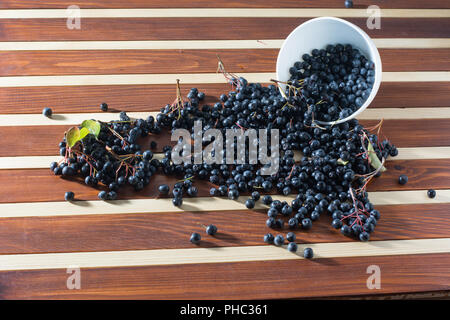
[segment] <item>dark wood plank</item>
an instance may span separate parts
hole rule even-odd
[[[227,71],[235,73],[260,72],[275,72],[275,64],[278,53],[278,49],[232,49],[230,50],[104,50],[44,51],[0,51],[0,73],[4,76],[60,75],[107,74],[136,74],[159,73],[212,73],[217,71],[217,54],[226,65]],[[441,71],[450,70],[450,49],[382,49],[380,52],[384,71]]]
[[[54,201],[63,201],[65,191],[73,191],[79,200],[96,200],[99,190],[106,189],[103,185],[93,188],[84,184],[84,180],[80,178],[70,179],[55,177],[49,169],[15,169],[13,170],[0,170],[0,203]],[[418,160],[396,161],[387,162],[387,171],[369,185],[368,191],[413,190],[430,189],[450,189],[450,159],[438,159],[436,160]],[[166,183],[172,186],[183,177],[167,176],[157,172],[152,178],[151,183],[138,193],[128,185],[120,189],[118,199],[155,198],[159,196],[157,188],[161,183]],[[209,196],[209,191],[214,185],[206,181],[198,180],[196,185],[199,189],[198,196]],[[409,180],[406,185],[399,185],[398,180],[399,174],[408,174]]]
[[[450,97],[450,82],[389,82],[391,83],[382,82],[376,97],[369,107],[376,108],[423,107],[446,107],[449,105]]]
[[[81,269],[81,290],[68,290],[66,285],[68,276],[66,269],[44,270],[10,271],[0,272],[0,298],[6,299],[115,299],[119,297],[125,299],[261,299],[354,295],[450,290],[450,276],[448,272],[450,261],[450,254],[425,254],[417,255],[386,256],[305,260],[292,260],[179,265],[139,267],[93,268]],[[378,265],[381,271],[381,288],[377,290],[368,290],[366,281],[370,275],[365,272],[370,265]]]
[[[407,72],[416,71],[443,71],[450,70],[450,49],[440,49],[434,48],[432,49],[379,49],[382,63],[383,71],[403,71]]]
[[[75,40],[186,40],[255,39],[283,39],[295,28],[309,18],[156,18],[84,18],[80,29],[69,30],[66,25],[66,19],[1,19],[0,24],[0,41],[52,41]],[[347,20],[361,27],[373,38],[450,38],[450,18],[383,18],[381,29],[367,30],[365,18],[349,18]]]
[[[369,186],[369,190],[373,191],[388,190],[404,190],[406,185],[401,186],[398,182],[398,175],[405,174],[409,177],[407,188],[413,189],[448,188],[442,186],[450,182],[450,159],[427,159],[425,160],[409,160],[387,161],[386,164],[387,171],[383,173],[381,177],[374,179]]]
[[[16,145],[0,145],[0,156],[51,155],[59,154],[58,143],[64,138],[64,132],[72,126],[53,125],[55,126],[16,126],[0,127],[0,136],[7,137]],[[150,135],[144,139],[139,140],[141,147],[145,149],[149,145],[152,140],[156,141],[158,145],[154,151],[161,152],[164,145],[173,144],[170,140],[170,133],[168,130],[164,129],[161,134],[155,135]],[[111,119],[118,119],[118,115],[111,114]],[[26,136],[26,139],[22,139]]]
[[[268,232],[275,234],[291,232],[295,232],[298,244],[313,243],[355,241],[354,239],[342,236],[339,231],[332,228],[330,215],[324,214],[310,230],[293,230],[286,228],[282,230],[272,230],[266,227],[265,222],[267,218],[265,212],[252,210],[227,212],[213,211],[197,213],[193,212],[154,214],[126,214],[48,217],[3,218],[0,227],[0,254],[15,254],[36,253],[131,250],[183,248],[193,248],[188,239],[192,232],[199,232],[202,236],[200,247],[263,245],[263,235]],[[391,240],[450,237],[450,204],[376,206],[382,215],[375,231],[371,235],[371,240]],[[206,235],[201,225],[213,224],[220,230],[214,237]]]
[[[239,1],[233,0],[229,1],[207,0],[179,0],[175,2],[169,2],[162,0],[154,0],[150,1],[144,0],[134,0],[125,2],[122,0],[111,0],[107,2],[99,0],[78,0],[76,3],[82,8],[197,8],[201,7],[206,8],[281,8],[344,8],[344,3],[340,0],[318,0],[314,1],[296,0],[280,0],[275,2],[268,0],[249,0]],[[375,3],[382,8],[450,8],[450,6],[447,2],[439,0],[430,0],[426,1],[418,0],[379,0]],[[32,0],[3,0],[0,4],[0,8],[60,8],[64,9],[74,3],[67,1],[49,0],[36,2]],[[374,3],[369,0],[361,0],[354,3],[354,8],[366,8]]]
[[[54,113],[88,112],[99,112],[100,103],[107,102],[111,110],[144,111],[156,111],[169,102],[173,101],[175,97],[175,85],[121,85],[117,86],[72,86],[50,87],[24,87],[0,88],[1,113],[6,114],[31,113],[41,113],[42,109],[48,106],[52,108]],[[374,108],[425,107],[448,107],[450,99],[450,82],[392,82],[390,83],[382,83],[380,89],[370,107]],[[182,93],[186,95],[191,87],[195,86],[206,93],[206,103],[212,104],[218,101],[220,94],[228,92],[231,88],[227,83],[221,84],[201,84],[197,85],[181,84]]]
[[[216,73],[218,62],[217,53],[226,64],[228,72],[274,72],[278,50],[263,50],[259,49],[243,50],[230,50],[105,50],[97,51],[93,50],[57,51],[40,51],[0,52],[0,74],[5,76],[22,75],[54,75],[77,74],[124,74],[157,73]]]
[[[58,144],[64,136],[64,132],[71,126],[52,125],[54,126],[0,126],[0,137],[8,137],[9,145],[0,145],[0,156],[25,156],[54,155],[59,153]],[[385,120],[383,124],[382,134],[387,137],[398,147],[421,147],[444,146],[450,145],[450,119],[420,119],[416,120]],[[158,144],[156,151],[161,151],[163,146],[167,144],[171,144],[169,131],[165,130],[159,135],[152,135],[141,141],[143,147],[152,140],[156,141]],[[377,124],[378,120],[364,120],[360,123],[368,128]],[[111,119],[117,119],[117,117],[112,116]],[[412,128],[414,128],[414,134],[411,133]]]
[[[447,119],[420,119],[416,120],[385,120],[383,124],[382,131],[385,137],[387,137],[398,147],[421,147],[444,146],[450,145],[450,136],[446,136],[448,131],[450,134],[450,121]],[[379,120],[365,120],[360,122],[363,126],[370,127],[379,123]]]

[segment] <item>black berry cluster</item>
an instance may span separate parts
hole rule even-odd
[[[277,85],[262,86],[228,74],[228,78],[235,89],[220,96],[220,101],[212,105],[201,103],[205,95],[193,87],[184,102],[179,93],[174,103],[166,105],[155,118],[151,116],[146,119],[130,119],[125,112],[120,113],[120,120],[101,123],[101,130],[97,137],[88,135],[72,148],[68,148],[64,140],[59,144],[60,152],[64,159],[62,163],[51,163],[51,169],[57,175],[70,176],[81,175],[87,185],[95,186],[100,183],[108,187],[108,191],[100,191],[98,197],[103,200],[115,200],[121,186],[128,184],[138,191],[150,183],[152,176],[157,172],[181,178],[170,191],[169,185],[161,185],[157,188],[162,195],[172,195],[174,206],[182,206],[184,195],[195,197],[197,192],[194,182],[204,180],[214,184],[209,193],[214,196],[224,196],[234,200],[244,194],[251,195],[245,205],[252,209],[259,200],[268,206],[266,226],[273,229],[307,230],[323,215],[332,215],[332,227],[340,230],[344,234],[367,242],[381,216],[369,200],[366,187],[370,180],[380,176],[383,162],[388,156],[397,154],[397,149],[388,140],[380,141],[377,135],[364,128],[354,119],[341,124],[330,126],[316,124],[310,104],[318,106],[314,112],[316,119],[330,120],[334,119],[327,110],[347,98],[329,97],[326,108],[316,99],[324,99],[308,86],[300,90],[310,92],[307,103],[298,95],[281,95]],[[194,139],[193,125],[196,120],[202,120],[202,131],[214,128],[220,130],[225,137],[225,129],[279,129],[280,138],[279,171],[269,176],[261,174],[261,164],[174,164],[172,160],[172,146],[164,146],[162,160],[153,159],[152,150],[143,150],[138,142],[140,137],[159,134],[163,129],[174,130],[180,128],[189,129]],[[331,46],[324,51],[319,50],[304,60],[308,62],[309,68],[318,71],[318,77],[313,77],[316,73],[301,71],[296,80],[307,77],[306,83],[330,87],[334,80],[338,87],[344,82],[344,89],[361,77],[336,70],[339,76],[328,78],[330,70],[314,64],[324,57],[331,60],[329,53],[341,58],[345,55],[350,62],[359,61],[358,69],[373,70],[372,66],[356,51],[348,47]],[[274,193],[285,195],[297,194],[291,202],[277,200],[268,195],[261,197],[261,193]],[[267,234],[264,238],[266,242],[280,245],[284,244],[284,236]],[[200,237],[193,234],[192,242],[197,243]],[[304,257],[312,257],[312,251],[307,250]],[[257,138],[247,144],[259,144]],[[299,159],[293,157],[299,152],[303,153]],[[289,250],[296,251],[295,245],[290,245]],[[353,102],[344,107],[350,110]],[[246,159],[250,155],[246,147]]]
[[[291,75],[286,90],[286,95],[295,100],[299,103],[308,107],[308,116],[313,117],[317,120],[328,122],[347,118],[362,106],[369,96],[375,81],[374,63],[370,61],[358,50],[349,45],[336,44],[338,45],[329,45],[324,49],[314,49],[310,54],[306,53],[302,55],[302,61],[298,61],[289,69]]]

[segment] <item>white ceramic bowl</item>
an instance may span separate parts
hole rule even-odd
[[[292,31],[283,43],[278,55],[276,68],[277,80],[285,82],[289,80],[290,76],[289,69],[297,61],[302,61],[301,56],[305,53],[310,54],[313,49],[323,49],[329,44],[349,44],[358,49],[364,56],[375,64],[375,81],[369,97],[361,107],[349,117],[328,123],[324,122],[319,122],[323,124],[341,123],[350,120],[365,110],[372,101],[377,93],[381,82],[382,72],[382,67],[379,53],[375,45],[369,36],[365,32],[355,25],[345,20],[332,17],[319,17],[305,22]],[[285,90],[285,85],[280,85],[280,90]]]

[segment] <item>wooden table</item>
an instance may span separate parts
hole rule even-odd
[[[79,0],[75,3],[82,8],[81,29],[68,29],[66,15],[77,13],[66,9],[73,1],[2,0],[0,6],[0,296],[5,299],[88,298],[211,299],[290,298],[389,295],[404,297],[403,293],[439,292],[446,296],[450,286],[450,2],[438,0],[355,1],[355,9],[345,9],[343,0],[294,1],[244,0],[240,1],[192,0],[167,1]],[[330,227],[330,219],[324,216],[310,231],[296,232],[300,248],[313,247],[317,258],[306,260],[281,248],[264,245],[261,238],[268,230],[264,223],[266,216],[263,210],[246,210],[241,202],[208,197],[209,184],[199,183],[199,199],[186,200],[182,210],[177,210],[164,199],[157,198],[156,187],[165,180],[172,183],[176,180],[159,175],[139,194],[126,189],[113,204],[97,200],[97,190],[76,182],[53,176],[47,167],[58,153],[58,143],[68,127],[90,118],[116,119],[117,114],[101,114],[99,104],[106,101],[111,109],[145,113],[157,111],[175,98],[175,79],[181,79],[183,94],[195,86],[206,93],[208,102],[215,102],[220,93],[228,92],[230,88],[216,72],[218,53],[229,71],[246,76],[249,80],[266,83],[274,75],[277,53],[283,39],[300,23],[318,15],[332,15],[345,18],[363,28],[376,41],[383,63],[383,82],[375,100],[360,118],[363,125],[372,126],[384,117],[383,132],[399,149],[399,156],[387,162],[388,171],[369,187],[370,197],[383,215],[370,243],[361,243],[346,238]],[[380,30],[368,30],[366,26],[366,7],[376,2],[384,10]],[[220,230],[216,237],[206,237],[200,224],[216,224]],[[197,247],[189,242],[191,232],[202,232],[204,241]],[[167,133],[155,138],[159,152],[169,140]],[[75,191],[77,202],[64,202],[64,191]],[[55,116],[49,120],[40,114],[44,107],[52,107]],[[398,174],[408,174],[409,182],[403,186],[397,184]],[[381,272],[380,289],[374,288],[374,270]],[[426,197],[429,187],[438,190],[435,200]]]

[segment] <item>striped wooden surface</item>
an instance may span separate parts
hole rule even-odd
[[[70,1],[5,0],[0,2],[0,220],[0,299],[92,298],[215,299],[292,298],[371,295],[450,291],[450,60],[450,5],[448,1],[390,0],[376,2],[382,9],[381,30],[367,30],[366,23],[368,1],[354,1],[356,9],[345,9],[341,0],[297,1],[242,1],[180,0],[173,2],[156,0],[112,1],[84,0],[76,1],[82,10],[81,30],[68,30],[65,19]],[[65,129],[88,117],[114,120],[122,109],[138,117],[156,111],[174,98],[174,79],[181,78],[183,94],[194,86],[207,93],[206,102],[214,103],[221,94],[230,88],[216,72],[218,54],[231,72],[245,75],[249,80],[267,83],[274,76],[276,56],[283,40],[293,28],[312,17],[325,15],[343,17],[363,28],[374,40],[379,49],[383,63],[383,81],[377,97],[360,118],[363,125],[372,126],[384,117],[383,132],[399,149],[399,157],[386,162],[387,171],[369,186],[370,199],[383,214],[370,243],[354,242],[330,227],[330,217],[323,216],[310,231],[296,231],[299,247],[313,247],[317,257],[310,261],[281,248],[263,245],[262,236],[269,231],[265,226],[266,215],[262,203],[250,211],[243,206],[244,197],[238,201],[208,197],[209,183],[198,184],[199,198],[185,199],[182,209],[172,207],[170,199],[157,197],[156,186],[163,182],[173,184],[176,179],[157,174],[150,185],[138,194],[126,188],[113,203],[96,200],[97,190],[80,183],[52,176],[47,165],[59,156],[57,145]],[[193,246],[188,240],[192,232],[203,232],[201,224],[216,224],[220,230],[215,238],[204,235],[201,246]],[[369,265],[379,265],[381,272],[381,289],[372,291],[366,287]],[[67,268],[81,266],[81,290],[67,290]],[[141,142],[158,141],[157,153],[170,141],[169,133],[164,132]],[[75,191],[77,202],[63,202],[64,191]],[[48,105],[55,113],[51,119],[44,118],[40,113]],[[403,187],[396,182],[399,174],[408,174],[409,182]],[[99,113],[100,102],[107,102],[112,112]],[[436,189],[437,197],[431,200],[425,195],[428,188]]]

